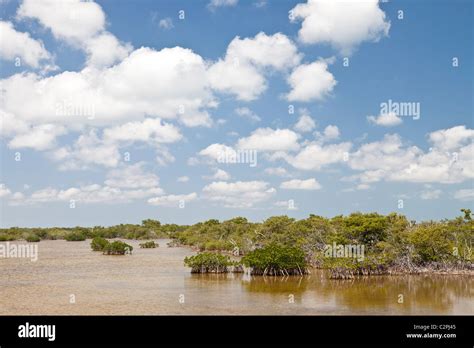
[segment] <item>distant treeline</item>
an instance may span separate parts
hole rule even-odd
[[[41,228],[28,228],[14,227],[6,229],[0,229],[0,241],[22,240],[21,239],[36,241],[39,237],[39,240],[52,240],[61,239],[73,241],[77,241],[99,237],[112,239],[112,238],[135,239],[140,240],[162,238],[170,238],[178,232],[185,230],[189,226],[182,226],[174,224],[162,224],[156,220],[147,219],[142,221],[141,225],[133,224],[123,224],[107,227],[99,226],[89,227],[75,227],[65,228],[61,227]]]
[[[454,219],[421,222],[409,221],[405,216],[395,213],[384,215],[376,213],[353,213],[347,216],[340,215],[332,218],[327,218],[311,214],[307,219],[298,220],[285,216],[273,216],[260,223],[249,222],[246,218],[238,217],[222,222],[213,219],[188,226],[161,223],[155,220],[145,220],[139,225],[130,224],[107,227],[98,226],[90,228],[79,227],[71,228],[15,228],[0,229],[0,241],[23,239],[34,241],[38,239],[55,239],[78,240],[95,237],[133,239],[173,238],[171,245],[184,245],[193,247],[197,250],[227,253],[239,256],[244,256],[255,250],[268,245],[278,245],[297,248],[303,252],[308,263],[314,267],[328,268],[340,273],[339,277],[353,276],[359,274],[379,274],[399,270],[403,272],[415,270],[421,267],[430,267],[436,269],[463,269],[472,270],[471,256],[474,239],[474,228],[473,215],[469,209],[461,209],[462,214]],[[334,257],[337,253],[330,253],[328,258],[327,247],[333,245],[365,246],[363,257]]]

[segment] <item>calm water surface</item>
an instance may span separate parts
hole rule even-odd
[[[0,258],[0,315],[51,314],[115,314],[119,315],[136,314],[299,314],[303,315],[370,314],[474,314],[474,277],[463,275],[378,276],[353,280],[330,280],[323,271],[313,271],[311,275],[302,277],[252,277],[241,274],[207,275],[192,275],[183,264],[184,257],[195,254],[188,248],[166,248],[166,240],[158,240],[160,247],[155,249],[140,249],[137,241],[126,241],[134,247],[134,254],[125,256],[107,256],[90,251],[90,240],[82,242],[68,242],[59,240],[38,242],[39,255],[37,263],[26,259]],[[403,303],[398,303],[399,294],[403,295]],[[75,296],[75,303],[70,303],[71,294]]]

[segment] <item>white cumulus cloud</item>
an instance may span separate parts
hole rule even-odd
[[[238,1],[239,0],[211,0],[207,5],[208,9],[212,11],[213,11],[220,7],[232,7],[237,5]]]
[[[387,127],[395,126],[400,124],[403,122],[401,118],[396,115],[398,114],[391,112],[389,113],[381,114],[378,116],[367,116],[367,120],[371,123],[377,125]]]
[[[20,64],[25,64],[35,68],[39,68],[43,65],[51,64],[52,57],[50,53],[46,50],[42,41],[31,38],[30,34],[16,31],[14,28],[12,23],[4,21],[0,21],[0,31],[1,35],[0,46],[0,58],[6,60],[13,60],[20,57]]]
[[[287,100],[291,101],[308,102],[316,100],[321,100],[332,92],[337,83],[333,75],[328,70],[328,63],[323,60],[319,60],[312,63],[300,65],[294,69],[288,78],[287,81],[291,88],[291,91],[286,95]]]
[[[250,136],[238,140],[237,148],[242,149],[250,149],[260,151],[288,151],[297,150],[299,147],[298,140],[300,135],[288,129],[276,129],[276,130],[269,128],[259,128],[252,132]]]
[[[102,67],[109,66],[126,57],[132,48],[130,44],[122,43],[113,35],[105,30],[106,22],[106,17],[100,5],[92,1],[72,0],[63,1],[51,0],[44,0],[40,1],[32,0],[24,0],[18,9],[17,16],[20,19],[35,19],[44,27],[50,29],[55,38],[66,42],[74,47],[84,50],[88,54],[87,64],[91,66]]]
[[[303,113],[298,120],[294,127],[295,130],[301,133],[308,132],[312,131],[316,126],[315,122],[310,116],[305,113]]]
[[[310,178],[310,179],[303,180],[295,179],[287,181],[281,183],[280,188],[284,189],[301,190],[317,190],[321,188],[321,185],[314,178]]]
[[[237,208],[251,208],[261,202],[266,201],[276,193],[275,189],[269,186],[268,182],[258,181],[244,181],[230,182],[218,181],[205,186],[202,191],[203,193],[203,197],[213,202],[222,204],[226,207]]]
[[[255,99],[266,90],[267,86],[266,77],[269,68],[278,71],[286,71],[287,69],[297,65],[300,61],[302,56],[298,52],[296,45],[286,36],[280,33],[269,35],[261,32],[253,38],[245,38],[235,37],[229,45],[224,58],[219,60],[209,67],[208,77],[212,88],[220,92],[235,95],[239,100],[248,101]]]
[[[173,195],[167,195],[163,196],[155,197],[148,199],[148,203],[151,205],[160,206],[170,207],[174,207],[178,208],[182,204],[186,204],[197,199],[197,194],[194,192],[189,194]]]
[[[261,120],[261,118],[251,110],[249,108],[245,107],[239,107],[241,108],[236,108],[234,111],[237,115],[243,118],[246,118],[253,122],[260,122]]]
[[[310,44],[326,43],[331,45],[342,54],[347,55],[351,54],[356,47],[363,42],[377,42],[383,37],[387,36],[390,28],[390,23],[386,18],[386,16],[379,6],[379,0],[360,0],[356,1],[334,0],[309,0],[305,3],[301,3],[292,9],[290,18],[294,21],[302,21],[301,27],[298,33],[298,37],[303,43]]]
[[[457,190],[454,194],[454,198],[463,201],[470,201],[474,200],[474,189],[460,189],[462,190]]]

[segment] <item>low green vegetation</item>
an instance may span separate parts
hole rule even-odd
[[[82,232],[78,232],[74,231],[74,232],[69,233],[65,236],[65,240],[68,241],[85,241],[87,238],[86,234]]]
[[[247,267],[251,267],[251,274],[254,275],[284,276],[291,275],[302,275],[308,273],[307,264],[305,258],[305,254],[301,248],[288,246],[284,246],[273,243],[261,248],[252,251],[242,258],[242,264]]]
[[[104,251],[105,247],[110,244],[109,243],[105,238],[99,237],[94,237],[91,242],[91,249],[94,251]]]
[[[18,239],[15,236],[11,235],[4,234],[0,234],[0,242],[7,241],[12,241]],[[27,238],[26,236],[25,240]]]
[[[35,234],[31,234],[29,235],[24,239],[28,242],[40,242],[41,238],[37,235]]]
[[[85,236],[85,239],[91,239],[95,237],[100,237],[108,239],[118,238],[125,239],[131,239],[146,240],[162,238],[170,238],[177,233],[182,231],[190,226],[171,224],[161,224],[158,220],[144,219],[141,224],[123,224],[106,227],[102,226],[86,227],[60,227],[38,228],[31,228],[13,227],[0,229],[0,241],[6,241],[26,239],[27,235],[36,234],[43,240],[51,240],[62,239],[67,240],[69,234]]]
[[[108,242],[103,249],[103,254],[108,255],[120,255],[131,254],[133,249],[133,247],[121,241],[114,241],[112,242]]]
[[[92,251],[101,251],[105,255],[120,255],[131,254],[133,249],[132,246],[121,241],[115,241],[111,242],[101,237],[94,237],[90,243]]]
[[[140,248],[155,248],[159,247],[159,244],[154,242],[155,241],[148,241],[144,243],[141,243],[139,244]]]
[[[184,258],[184,263],[186,266],[191,268],[191,273],[225,273],[229,271],[229,267],[235,264],[228,256],[216,253],[204,252],[194,256]]]
[[[244,254],[252,249],[252,240],[256,228],[259,224],[248,222],[243,216],[222,222],[213,219],[195,224],[181,231],[178,231],[171,236],[177,240],[177,244],[192,246],[196,248],[200,251],[231,251],[238,248],[240,254]]]
[[[305,219],[297,220],[287,216],[273,216],[260,223],[251,222],[241,216],[225,221],[212,219],[189,226],[182,226],[173,224],[163,225],[157,220],[144,220],[140,225],[124,224],[109,227],[39,228],[24,228],[14,227],[0,230],[0,241],[21,240],[35,234],[41,239],[54,239],[81,240],[98,237],[109,239],[115,238],[148,240],[160,238],[172,239],[168,246],[189,246],[200,252],[218,254],[230,254],[243,258],[251,268],[255,268],[254,274],[262,273],[283,273],[294,274],[297,268],[290,263],[304,255],[306,267],[328,268],[332,273],[332,277],[339,278],[363,275],[402,272],[417,272],[421,270],[473,271],[472,256],[474,237],[474,225],[472,211],[464,208],[458,218],[418,222],[408,220],[404,215],[393,213],[386,215],[356,212],[346,216],[340,215],[328,218],[312,214]],[[326,250],[328,245],[343,245],[365,246],[362,258],[340,257],[328,257]],[[293,248],[294,255],[284,261],[290,264],[283,267],[278,263],[267,263],[277,257],[268,250],[278,250],[287,255],[287,248]],[[301,273],[305,273],[298,260],[297,266],[301,267]]]

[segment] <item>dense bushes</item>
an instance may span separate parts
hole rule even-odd
[[[246,257],[253,251],[269,245],[297,248],[303,252],[306,263],[319,267],[346,269],[353,269],[355,273],[380,272],[380,266],[385,269],[413,270],[417,268],[444,265],[451,267],[472,268],[471,262],[474,238],[472,212],[468,209],[463,209],[462,214],[454,219],[416,223],[397,213],[382,215],[375,213],[354,213],[347,216],[338,216],[327,218],[312,214],[306,219],[296,220],[287,216],[274,216],[260,223],[253,223],[242,217],[238,217],[221,222],[214,219],[188,226],[181,226],[173,224],[163,225],[157,220],[144,220],[140,225],[124,224],[108,227],[97,226],[90,228],[17,228],[0,229],[0,241],[20,240],[34,234],[42,239],[82,240],[95,237],[108,238],[154,239],[164,237],[173,239],[171,246],[184,245],[191,246],[200,251],[210,251],[227,253]],[[365,245],[365,260],[342,259],[332,260],[324,256],[325,245],[332,244]]]
[[[91,244],[90,244],[93,251],[103,251],[104,249],[109,243],[107,240],[101,237],[94,237],[91,242]]]
[[[66,235],[65,238],[66,241],[83,241],[87,239],[87,235],[82,232],[75,232],[75,231]]]
[[[101,237],[94,237],[90,244],[93,251],[102,251],[104,255],[123,255],[132,253],[133,247],[121,241],[115,241],[111,242]]]
[[[283,246],[275,244],[271,244],[267,246],[253,251],[242,258],[243,265],[247,267],[251,267],[251,274],[256,275],[268,275],[272,276],[283,275],[302,275],[308,273],[306,260],[305,259],[305,253],[300,248],[288,246]]]
[[[198,223],[174,234],[180,244],[188,245],[196,247],[201,251],[232,251],[237,248],[240,252],[244,253],[250,250],[252,244],[249,238],[252,232],[258,224],[248,222],[246,218],[238,217],[233,219],[225,221],[221,223],[217,220],[213,219],[203,222]]]
[[[14,237],[16,236],[5,234],[0,234],[0,242],[5,241],[12,241],[18,239],[18,238]]]
[[[108,227],[98,226],[86,228],[87,227],[78,227],[62,228],[58,227],[42,228],[25,228],[15,227],[0,229],[0,241],[17,240],[24,239],[29,235],[34,234],[45,240],[65,239],[68,240],[84,240],[82,236],[86,239],[97,237],[107,238],[144,239],[167,238],[173,237],[177,233],[185,230],[188,226],[181,226],[174,224],[168,224],[162,225],[158,220],[143,220],[141,225],[129,224],[122,224]],[[67,237],[71,234],[75,237]],[[76,236],[81,236],[80,238],[76,239]]]
[[[35,234],[31,234],[29,235],[24,239],[28,242],[38,242],[42,239],[37,235]]]
[[[408,240],[414,247],[416,260],[421,262],[440,261],[450,259],[453,252],[453,241],[450,240],[449,231],[445,226],[437,224],[424,224],[413,230],[408,235]]]
[[[154,242],[155,241],[147,241],[149,242],[141,243],[139,244],[140,248],[155,248],[159,247],[159,244]]]
[[[191,273],[225,273],[229,271],[228,267],[234,265],[234,262],[231,261],[229,256],[227,256],[215,253],[204,252],[194,256],[184,258],[184,264],[191,268]]]
[[[106,255],[120,255],[131,254],[133,249],[133,247],[121,241],[114,241],[106,244],[103,249],[103,253]]]

